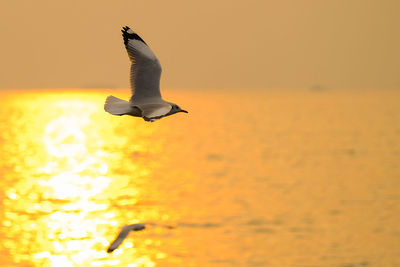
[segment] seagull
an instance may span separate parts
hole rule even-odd
[[[121,28],[123,40],[131,62],[130,82],[131,84],[132,95],[129,102],[118,98],[111,95],[107,97],[104,107],[105,111],[113,115],[129,115],[137,117],[141,117],[146,121],[152,122],[167,116],[180,112],[188,113],[187,111],[180,108],[177,104],[163,100],[161,96],[160,89],[161,66],[159,61],[155,55],[146,43],[140,36],[127,26]]]
[[[110,245],[107,250],[108,253],[110,253],[117,249],[123,241],[128,235],[130,231],[140,231],[146,228],[145,224],[143,223],[138,223],[140,224],[125,225],[122,229],[117,237]]]
[[[155,223],[138,223],[136,224],[126,225],[122,227],[121,231],[120,232],[116,238],[110,245],[107,250],[108,253],[110,253],[114,251],[114,250],[118,248],[131,231],[140,231],[145,229],[146,228],[146,224],[149,225],[159,225]],[[175,227],[168,225],[161,225],[162,227],[170,229],[172,229]]]

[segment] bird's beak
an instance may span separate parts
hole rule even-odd
[[[185,110],[181,110],[181,112],[187,113],[189,112]]]

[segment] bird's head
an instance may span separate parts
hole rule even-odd
[[[172,103],[172,105],[171,103],[172,107],[170,113],[172,114],[180,112],[188,113],[188,111],[182,109],[177,105]]]

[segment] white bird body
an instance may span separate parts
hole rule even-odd
[[[129,115],[137,117],[142,117],[144,120],[152,122],[163,117],[171,115],[180,112],[187,112],[174,103],[168,102],[162,99],[160,89],[161,66],[159,61],[153,52],[140,36],[139,36],[128,27],[123,27],[122,32],[125,46],[132,64],[131,67],[130,79],[132,92],[132,96],[128,102],[110,95],[105,101],[104,109],[111,114],[116,115]]]

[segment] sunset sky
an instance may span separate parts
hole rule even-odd
[[[161,1],[129,1],[125,0],[107,1],[68,1],[22,0],[18,1],[4,0],[1,5],[0,16],[1,42],[0,89],[29,88],[129,88],[129,61],[122,42],[120,28],[125,25],[130,26],[149,44],[160,60],[163,67],[161,87],[172,88],[305,88],[317,85],[332,88],[400,88],[400,1],[394,0],[271,0],[229,1],[225,0],[185,1],[181,0]]]

